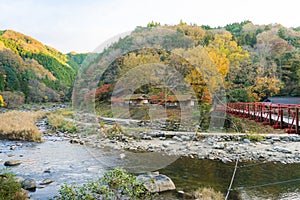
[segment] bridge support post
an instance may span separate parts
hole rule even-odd
[[[299,134],[299,109],[297,106],[296,111],[296,125],[295,130],[296,128],[296,134]]]
[[[284,124],[283,119],[283,110],[284,109],[280,108],[280,113],[279,111],[280,115],[280,129],[283,129],[283,122]]]
[[[251,118],[255,120],[256,118],[256,106],[257,105],[253,104],[253,118]]]
[[[247,118],[250,119],[251,119],[250,105],[249,103],[247,104],[248,110],[248,114]]]
[[[270,104],[269,113],[269,124],[271,127],[272,123],[272,107]]]
[[[261,104],[260,106],[260,122],[264,121],[263,120],[263,108]]]

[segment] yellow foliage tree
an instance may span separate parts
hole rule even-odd
[[[3,107],[5,104],[4,100],[1,94],[0,97],[0,107]]]
[[[214,38],[205,49],[207,50],[211,58],[215,63],[220,74],[224,79],[229,75],[232,77],[228,78],[227,79],[227,80],[232,82],[234,80],[235,74],[235,73],[239,71],[242,64],[244,62],[249,59],[249,54],[247,51],[243,50],[241,46],[237,46],[239,45],[234,41],[233,41],[231,33],[227,32],[223,33],[221,33],[215,34]]]
[[[192,86],[199,99],[203,102],[210,102],[213,97],[221,87],[223,84],[223,77],[217,72],[217,68],[215,64],[213,59],[209,56],[208,52],[202,46],[198,46],[186,50],[182,49],[175,49],[173,52],[185,58],[193,67],[193,68],[190,72],[186,77],[187,80]]]
[[[255,85],[250,88],[252,91],[251,93],[254,98],[258,101],[265,97],[272,96],[278,94],[281,88],[281,81],[278,79],[274,77],[272,78],[265,76],[261,77],[257,77],[255,81]]]

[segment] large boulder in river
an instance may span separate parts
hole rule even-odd
[[[34,179],[26,178],[21,184],[23,189],[30,190],[35,190],[36,188],[36,181]]]
[[[137,179],[142,182],[147,190],[152,193],[158,192],[162,192],[171,190],[175,190],[176,188],[173,182],[168,176],[161,174],[144,174],[138,176]]]
[[[8,160],[10,161],[6,161],[4,164],[4,166],[14,166],[22,164],[21,163],[21,161],[19,160]]]

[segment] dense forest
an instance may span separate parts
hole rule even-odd
[[[279,24],[255,25],[251,21],[229,24],[224,27],[212,27],[205,25],[188,24],[181,21],[178,25],[162,25],[156,22],[151,22],[145,27],[138,26],[132,33],[112,44],[99,54],[80,54],[74,53],[64,54],[30,37],[11,30],[0,31],[0,92],[6,102],[18,101],[23,102],[34,102],[63,101],[70,100],[73,85],[78,72],[80,76],[75,85],[74,96],[77,102],[93,101],[94,94],[97,102],[109,101],[112,92],[117,80],[129,71],[137,66],[149,63],[163,64],[173,67],[184,76],[195,92],[199,102],[210,102],[214,96],[214,91],[222,84],[230,101],[260,101],[270,96],[300,96],[300,28],[286,28]],[[160,93],[159,87],[153,85],[140,87],[135,93]]]
[[[79,54],[71,53],[66,55],[59,52],[53,48],[42,44],[42,43],[30,37],[11,30],[0,31],[0,91],[8,107],[12,107],[27,102],[54,102],[70,100],[71,93],[74,81],[80,64],[86,55],[87,54]]]
[[[214,96],[214,92],[221,82],[226,91],[229,101],[260,101],[270,96],[300,96],[300,33],[299,28],[286,28],[279,24],[256,25],[249,21],[230,24],[223,27],[214,28],[207,26],[199,26],[195,24],[188,24],[181,21],[178,25],[162,25],[152,22],[145,27],[138,27],[129,35],[121,39],[107,48],[89,65],[84,67],[81,72],[83,78],[77,86],[84,89],[83,85],[90,85],[82,91],[77,90],[80,101],[92,101],[94,94],[96,102],[109,101],[112,92],[118,79],[135,67],[149,63],[159,63],[173,67],[184,76],[195,92],[200,103],[209,103]],[[144,86],[134,92],[138,93],[160,93],[156,86]]]

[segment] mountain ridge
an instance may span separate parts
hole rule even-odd
[[[85,54],[76,54],[74,55],[64,54],[52,47],[45,45],[41,42],[31,37],[16,31],[10,30],[2,30],[0,33],[0,89],[6,102],[11,102],[10,105],[17,104],[24,102],[31,103],[29,102],[66,101],[70,100],[72,88],[77,72],[80,67],[80,63],[77,63],[78,57],[81,56],[80,60],[84,59]],[[21,102],[13,102],[14,97],[16,99],[22,99]]]

